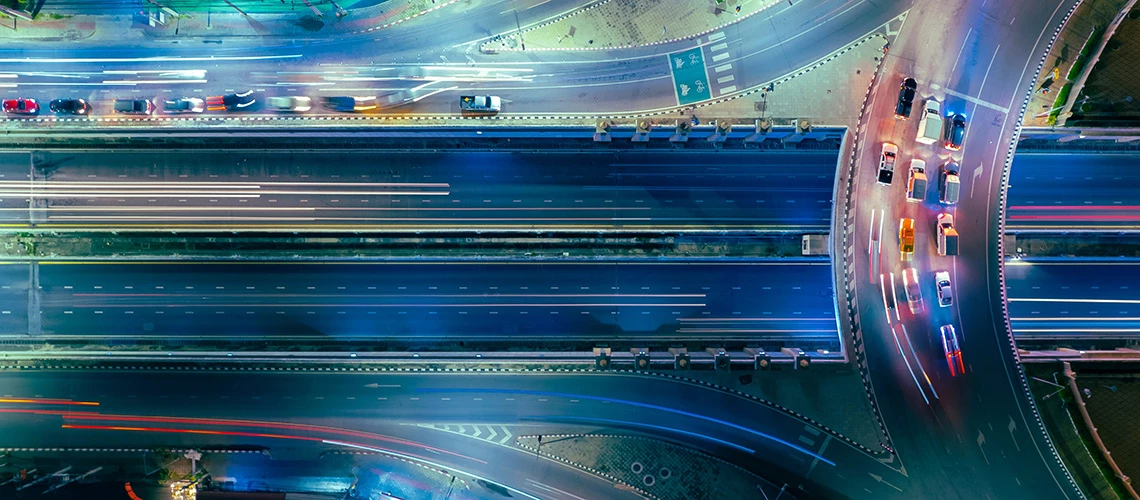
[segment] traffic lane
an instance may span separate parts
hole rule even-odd
[[[847,496],[862,496],[864,487],[881,497],[885,486],[875,485],[871,476],[841,478],[838,470],[851,470],[847,465],[869,468],[883,467],[873,458],[815,428],[772,408],[725,393],[657,377],[581,374],[569,376],[547,374],[531,376],[349,374],[286,374],[174,372],[123,373],[101,372],[39,372],[9,376],[14,391],[36,391],[42,397],[80,397],[90,394],[100,400],[99,413],[153,416],[168,415],[282,420],[340,426],[367,432],[379,431],[379,425],[399,429],[398,423],[442,421],[549,424],[611,428],[623,422],[635,424],[640,430],[704,449],[720,444],[755,450],[747,467],[780,465],[810,479]],[[70,434],[72,441],[94,446],[114,437],[86,429],[58,429],[58,417],[39,432],[49,442],[61,433]],[[161,398],[174,387],[187,388],[175,397]],[[66,419],[81,421],[86,417],[71,415]],[[563,421],[568,418],[580,420],[570,425]]]
[[[27,184],[30,178],[31,168],[30,152],[21,152],[1,151],[0,156],[0,186],[11,183],[20,184]],[[0,223],[19,223],[28,221],[30,201],[26,196],[20,196],[24,193],[11,193],[0,196]]]
[[[1140,261],[1038,261],[1029,259],[1006,263],[1010,318],[1014,334],[1018,338],[1056,337],[1060,338],[1089,336],[1123,338],[1140,334],[1140,309],[1133,277],[1140,269]]]
[[[50,181],[30,186],[49,201],[43,216],[52,223],[198,223],[341,223],[429,225],[462,223],[489,226],[592,224],[602,226],[622,225],[819,226],[829,223],[835,155],[826,153],[786,154],[725,153],[721,154],[501,152],[268,153],[175,151],[171,152],[39,153],[36,163]],[[328,164],[345,165],[330,172]]]
[[[1016,155],[1012,166],[1007,225],[1010,229],[1058,227],[1106,227],[1134,226],[1140,221],[1140,198],[1130,186],[1140,182],[1140,175],[1135,172],[1136,163],[1140,163],[1140,156],[1125,154],[1094,154],[1074,152],[1070,153],[1021,153]]]
[[[713,263],[497,263],[279,264],[236,263],[94,264],[41,265],[40,273],[43,332],[56,335],[173,335],[211,337],[299,336],[345,338],[379,337],[400,338],[590,338],[605,337],[796,339],[838,342],[826,261]]]
[[[987,124],[985,133],[973,128],[968,135],[962,157],[963,173],[962,200],[956,210],[959,230],[965,240],[953,272],[959,293],[956,309],[961,312],[967,376],[954,380],[952,386],[934,384],[942,397],[928,405],[918,394],[924,384],[916,378],[912,379],[894,340],[888,332],[879,287],[861,280],[859,315],[864,332],[876,327],[878,331],[864,336],[874,386],[906,389],[879,392],[876,397],[894,446],[911,479],[909,492],[949,491],[961,477],[972,477],[969,496],[978,496],[981,490],[994,497],[1075,495],[1068,484],[1062,486],[1056,478],[1065,476],[1052,459],[1038,451],[1048,445],[1037,427],[1030,427],[1032,406],[1019,395],[1017,367],[1009,346],[1002,349],[996,335],[984,335],[999,324],[1000,303],[989,303],[990,294],[970,294],[965,290],[987,289],[996,269],[967,267],[965,263],[994,261],[989,256],[996,255],[996,243],[990,249],[988,239],[969,235],[987,235],[998,225],[989,212],[988,200],[995,199],[993,172],[999,148],[971,146],[980,137],[998,136],[994,143],[1003,144],[1009,133],[999,129],[1004,119],[989,107],[966,110],[975,124]],[[909,44],[914,39],[924,51],[961,43],[962,38],[941,41],[929,38],[928,31],[903,32],[887,60],[886,74],[916,75],[920,80],[961,84],[932,66],[945,64],[945,54],[923,56]],[[1000,27],[993,24],[968,25],[963,22],[952,33],[967,33],[969,29],[985,28],[978,47],[965,57],[983,59],[985,67],[1022,68],[991,63],[998,50],[988,32]],[[897,90],[882,86],[873,93],[871,109],[876,110],[871,122],[885,131]],[[863,252],[869,244],[869,229],[865,225],[855,231],[857,267],[866,268]],[[877,144],[866,148],[860,165],[867,165],[866,179],[873,179],[878,153]],[[1016,21],[1048,17],[1052,9],[1009,7],[1017,10]],[[1001,50],[1024,50],[1023,54],[1040,53],[1032,36],[1027,43],[1003,44]],[[874,187],[869,180],[859,182],[854,197],[860,204],[874,203],[873,195],[859,191],[863,186]],[[914,131],[908,131],[901,137],[871,132],[868,136],[911,143]],[[993,85],[984,86],[978,81],[981,98],[1000,102],[1008,97],[996,99]],[[1034,29],[1048,30],[1060,20],[1056,18],[1041,21]],[[1016,83],[1016,78],[988,78],[987,83]],[[926,320],[915,332],[936,327],[935,321]],[[943,14],[944,18],[966,21],[970,16]],[[867,219],[867,207],[855,218],[861,224]],[[959,399],[951,402],[948,388],[956,389]],[[1003,376],[1010,381],[1008,387],[994,378]],[[920,270],[932,268],[932,263],[919,263]],[[1008,437],[994,435],[1007,428]],[[975,400],[990,405],[978,409]],[[940,161],[945,159],[945,153],[935,152]],[[898,65],[900,72],[891,72],[891,65]],[[974,177],[982,177],[971,191]],[[955,4],[947,9],[966,8]],[[895,212],[888,219],[897,219]]]
[[[487,91],[501,94],[511,105],[531,112],[604,110],[608,111],[650,109],[677,105],[668,68],[668,60],[659,50],[679,50],[691,48],[690,41],[619,52],[617,57],[601,51],[594,63],[565,66],[555,71],[544,67],[521,67],[522,72],[552,77],[520,82],[517,75],[494,79],[488,83],[478,79],[443,80],[435,89],[447,88],[447,82],[457,82],[462,92]],[[755,16],[741,22],[756,25],[740,50],[741,58],[717,62],[717,66],[734,65],[740,68],[765,68],[759,76],[742,70],[737,77],[741,88],[760,85],[821,57],[867,32],[867,27],[884,23],[897,10],[856,8],[834,9],[824,15],[792,9],[775,14],[782,24],[812,24],[814,28],[835,26],[835,30],[818,36],[827,38],[825,44],[809,36],[768,34],[767,29],[774,21]],[[225,60],[213,63],[213,72],[223,75],[213,81],[208,77],[182,78],[180,83],[163,82],[201,93],[207,90],[202,84],[215,81],[209,88],[215,91],[251,86],[249,75],[284,72],[309,73],[317,60],[325,65],[377,63],[375,55],[335,56],[335,51],[317,53],[288,46],[264,54],[232,56],[243,60]],[[417,112],[455,113],[455,92],[445,92],[416,105]],[[391,86],[389,77],[357,77],[348,88],[355,93],[373,94]],[[177,68],[165,68],[155,73],[167,77],[176,69],[192,77],[203,68],[183,60]],[[476,55],[478,64],[513,63],[506,57],[527,58],[530,54],[492,56]],[[589,71],[590,64],[594,65],[599,82],[565,82],[573,75]],[[55,94],[66,95],[72,85],[41,89],[32,96],[48,99]],[[403,52],[396,50],[384,63],[405,61],[415,50],[417,60],[423,56],[419,47]],[[869,15],[876,20],[864,25],[862,16]],[[786,54],[807,54],[791,61]],[[266,80],[261,86],[288,82]],[[52,85],[48,82],[29,81],[31,85]],[[828,4],[839,8],[843,2],[835,1]],[[629,62],[643,60],[643,68]],[[103,85],[100,81],[91,80],[88,84]],[[456,51],[455,58],[468,56]],[[403,84],[395,90],[411,87]]]
[[[0,265],[0,334],[9,335],[26,335],[30,333],[32,326],[29,322],[30,290],[30,282],[32,275],[32,265],[24,263],[5,263]]]

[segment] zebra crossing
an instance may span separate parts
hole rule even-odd
[[[733,65],[729,63],[718,64],[712,68],[713,74],[709,79],[715,81],[719,87],[717,87],[718,96],[722,96],[738,90],[734,83],[735,77],[732,71]],[[709,59],[713,64],[721,63],[732,56],[728,51],[729,44],[725,41],[726,35],[722,32],[716,32],[709,35],[707,39],[707,49],[710,55]]]

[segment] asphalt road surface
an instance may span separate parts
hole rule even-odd
[[[1006,262],[1006,270],[1011,324],[1017,338],[1046,338],[1050,337],[1133,338],[1140,332],[1140,285],[1135,278],[1140,275],[1140,260],[1089,260],[1085,259],[1047,260],[1022,259]]]
[[[833,152],[573,151],[488,152],[453,150],[338,152],[266,152],[167,150],[160,151],[0,152],[0,223],[23,225],[31,222],[42,228],[192,228],[223,229],[240,228],[304,230],[533,229],[731,229],[828,231],[837,155]]]
[[[1,372],[0,437],[4,447],[212,447],[246,445],[269,447],[271,453],[315,454],[330,449],[349,451],[353,445],[394,451],[459,470],[471,472],[526,491],[530,477],[585,498],[620,498],[601,480],[576,478],[565,471],[535,476],[548,462],[488,441],[485,429],[481,439],[417,426],[441,423],[503,426],[510,435],[576,432],[647,434],[720,456],[767,477],[803,477],[787,487],[803,498],[886,498],[895,494],[890,484],[906,487],[908,478],[843,440],[776,409],[720,391],[659,377],[583,373],[505,374],[281,373],[174,371],[35,371]],[[533,486],[528,490],[541,498],[571,498],[534,492]]]
[[[1065,152],[1061,153],[1020,153],[1015,155],[1011,173],[1006,228],[1007,232],[1034,231],[1117,231],[1134,230],[1140,226],[1140,190],[1135,189],[1140,183],[1140,155],[1126,154]]]
[[[852,215],[855,227],[847,236],[855,258],[849,262],[858,299],[857,320],[861,328],[873,390],[900,464],[913,480],[910,489],[900,488],[899,497],[918,497],[937,492],[942,498],[1080,498],[1080,493],[1050,447],[1031,400],[1006,327],[1002,285],[998,200],[1002,190],[1002,176],[1013,130],[1051,36],[1074,2],[1064,0],[1053,2],[970,2],[962,4],[927,3],[911,10],[896,44],[892,44],[862,121],[868,129],[858,147]],[[953,158],[961,164],[961,198],[956,206],[940,205],[936,186],[930,186],[925,204],[905,202],[905,171],[888,187],[875,184],[881,143],[888,141],[899,145],[899,164],[904,169],[914,157],[926,160],[929,170]],[[919,82],[915,108],[929,96],[940,101],[943,114],[963,113],[968,119],[963,150],[956,152],[916,143],[919,114],[906,121],[892,117],[901,80],[912,76]],[[942,212],[953,213],[961,238],[959,257],[938,257],[934,239],[935,216]],[[887,307],[892,294],[905,301],[898,276],[906,269],[914,269],[925,307],[913,314],[904,306],[888,316]],[[951,378],[938,332],[944,324],[954,325],[961,339],[966,374]],[[896,231],[903,216],[916,219],[916,242],[913,260],[900,256]],[[949,271],[956,295],[952,306],[944,308],[935,305],[934,271]]]
[[[6,64],[16,77],[6,95],[36,98],[44,102],[60,97],[81,97],[94,104],[93,117],[109,117],[113,98],[148,98],[159,101],[186,96],[202,97],[254,89],[259,104],[271,95],[307,95],[317,99],[337,95],[380,96],[382,103],[399,105],[368,113],[458,115],[459,94],[498,94],[505,101],[504,115],[550,113],[587,116],[679,107],[667,53],[694,48],[693,39],[622,50],[481,54],[476,47],[490,37],[538,24],[575,5],[554,1],[523,10],[510,1],[464,2],[375,33],[341,34],[334,40],[293,38],[277,39],[223,40],[222,44],[204,46],[199,39],[148,41],[138,37],[102,38],[64,47],[44,46],[44,42],[15,40],[0,51],[0,64]],[[711,85],[712,99],[768,84],[876,31],[887,34],[884,24],[900,15],[908,6],[896,1],[874,4],[831,0],[780,4],[717,32],[724,35],[727,58],[713,62],[708,36],[699,38],[709,74],[734,77],[734,86]],[[309,115],[327,115],[335,112],[317,107]]]
[[[5,285],[0,291],[0,324],[7,335],[23,335],[31,329],[46,335],[209,338],[412,339],[505,339],[541,341],[648,338],[659,339],[755,339],[770,343],[792,341],[837,351],[838,341],[827,261],[777,261],[751,262],[469,263],[449,262],[268,264],[264,263],[49,264],[0,266]],[[29,297],[37,303],[29,322]],[[35,293],[28,293],[30,280],[38,280]]]

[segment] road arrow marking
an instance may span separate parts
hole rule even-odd
[[[1008,428],[1011,435],[1011,439],[1012,439],[1018,452],[1020,452],[1020,448],[1015,437],[1014,433],[1017,428],[1014,420],[1010,416],[1010,422]]]
[[[902,489],[894,485],[883,479],[883,477],[875,474],[869,474],[872,478],[878,482],[885,484],[898,491],[902,493]]]
[[[478,439],[482,434],[482,432],[479,426],[473,426],[474,434],[471,436]]]
[[[489,434],[486,439],[486,440],[491,441],[495,439],[498,435],[498,434],[492,426],[488,426]]]
[[[505,435],[505,436],[497,442],[500,444],[504,444],[508,441],[509,441],[512,436],[508,429],[504,426],[500,426],[500,427]]]
[[[990,464],[982,446],[985,442],[985,438],[983,433],[980,430],[977,440],[978,445],[980,449],[987,464]]]

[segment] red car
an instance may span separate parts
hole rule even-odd
[[[18,98],[16,99],[5,99],[2,104],[4,112],[9,114],[28,115],[36,115],[39,111],[39,107],[35,99],[25,98]]]

